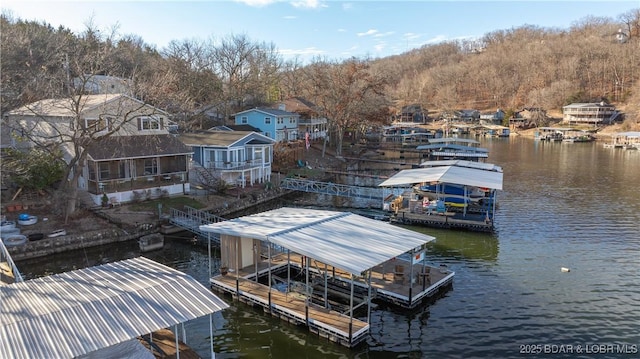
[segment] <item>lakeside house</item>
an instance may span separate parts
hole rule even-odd
[[[562,122],[569,125],[574,124],[584,124],[596,126],[600,125],[611,124],[619,118],[620,112],[615,109],[615,106],[603,102],[598,103],[573,103],[562,108],[563,114]]]
[[[251,185],[255,183],[264,183],[270,181],[272,172],[273,154],[273,148],[276,141],[259,133],[250,131],[231,131],[209,130],[181,134],[178,139],[187,146],[193,154],[192,181],[206,184],[219,179],[232,186],[245,187],[247,183]]]
[[[293,141],[298,139],[298,124],[299,114],[278,109],[261,107],[243,111],[234,114],[235,120],[235,125],[250,125],[259,129],[261,134],[265,136],[273,139],[277,142]]]
[[[328,122],[326,118],[321,116],[320,115],[316,105],[311,102],[299,97],[293,97],[277,103],[277,107],[279,110],[292,112],[299,115],[298,122],[298,139],[305,139],[308,133],[309,140],[316,140],[326,138],[328,131]]]
[[[68,163],[76,154],[75,144],[88,155],[81,166],[78,188],[87,193],[95,205],[101,204],[105,195],[114,203],[125,202],[140,198],[189,193],[188,163],[191,152],[168,131],[176,125],[169,117],[169,113],[124,94],[85,95],[69,98],[41,100],[10,111],[4,117],[4,121],[17,137],[17,148],[25,150],[36,145],[55,144],[63,151],[63,157]]]

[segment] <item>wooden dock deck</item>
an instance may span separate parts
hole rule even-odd
[[[285,293],[274,289],[270,290],[268,286],[261,284],[249,279],[230,274],[213,277],[211,283],[214,289],[237,296],[239,300],[251,305],[259,305],[263,307],[264,311],[291,323],[297,325],[305,325],[309,327],[310,331],[328,339],[348,347],[355,346],[365,338],[369,331],[369,324],[365,322],[307,302],[305,297],[297,293]]]
[[[372,268],[370,281],[373,292],[372,297],[406,309],[411,309],[421,305],[423,300],[431,297],[451,285],[455,273],[445,268],[436,267],[425,265],[423,270],[423,265],[419,263],[412,265],[405,260],[391,260]],[[350,283],[349,274],[337,268],[331,268],[330,272],[336,279]],[[319,274],[324,268],[324,263],[312,260],[310,264],[310,271]],[[290,254],[291,264],[301,269],[303,268],[302,256],[295,254]],[[358,278],[354,281],[354,285],[367,289],[368,285],[364,278]],[[286,255],[280,255],[273,258],[279,262],[286,262]],[[403,266],[402,274],[396,272],[396,266]]]
[[[201,357],[191,348],[181,341],[178,341],[179,355],[176,349],[176,339],[174,333],[168,329],[161,329],[152,333],[151,336],[147,335],[138,338],[141,344],[147,348],[154,356],[155,358],[162,359],[170,359],[179,357],[185,359],[201,359]]]
[[[415,213],[408,210],[410,209],[400,209],[397,214],[391,216],[390,221],[393,223],[397,223],[411,225],[421,225],[438,228],[451,228],[462,229],[480,232],[492,232],[494,228],[492,221],[486,221],[484,215],[468,214],[463,218],[461,214],[452,212],[426,214],[428,213]]]
[[[290,291],[286,293],[257,282],[256,279],[287,266],[303,271],[305,267],[303,256],[292,253],[272,256],[271,262],[265,259],[255,265],[242,268],[238,271],[212,277],[210,280],[212,288],[220,292],[227,293],[250,305],[259,305],[266,312],[296,325],[307,325],[312,333],[349,347],[353,347],[363,340],[369,332],[369,323],[363,321],[313,303],[308,303],[305,295]],[[410,309],[423,304],[425,299],[431,298],[450,287],[455,273],[443,267],[424,266],[420,263],[411,265],[408,261],[396,259],[372,268],[370,282],[372,297],[401,308]],[[348,286],[351,282],[350,274],[337,268],[327,267],[327,276]],[[309,272],[313,275],[320,276],[324,275],[325,264],[313,259],[309,264]],[[369,283],[363,278],[356,278],[353,285],[364,291],[369,290]],[[398,266],[402,267],[401,273],[398,272]]]

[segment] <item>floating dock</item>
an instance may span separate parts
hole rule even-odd
[[[368,334],[370,326],[367,322],[351,317],[346,313],[330,309],[322,303],[317,303],[305,291],[280,290],[275,287],[260,283],[260,278],[268,280],[269,272],[288,271],[304,272],[307,258],[296,254],[274,256],[270,264],[267,260],[262,261],[256,266],[243,267],[238,273],[232,272],[215,276],[210,279],[212,289],[222,293],[226,293],[249,305],[262,307],[265,312],[295,325],[306,325],[311,332],[347,347],[357,346]],[[412,309],[424,304],[425,300],[434,299],[442,293],[451,288],[455,273],[444,267],[427,266],[419,263],[411,265],[407,261],[395,259],[372,268],[369,282],[363,278],[354,279],[354,285],[365,297],[360,299],[361,304],[365,304],[367,293],[371,287],[371,299],[404,309]],[[339,288],[345,289],[342,293],[345,297],[349,295],[350,274],[337,268],[333,268],[315,260],[309,262],[310,281],[321,287],[324,276],[333,284],[332,294],[324,294],[329,307],[341,298]],[[271,278],[277,278],[273,273]],[[284,288],[291,288],[290,284]],[[318,288],[321,293],[323,288]]]
[[[398,212],[390,217],[390,222],[408,225],[419,225],[436,228],[457,229],[468,230],[478,232],[494,232],[494,225],[492,220],[487,220],[485,215],[477,214],[468,214],[463,217],[461,213],[453,212],[438,213],[434,212],[432,214],[424,213],[416,213],[406,208],[402,208]]]
[[[220,274],[210,278],[211,289],[230,294],[242,302],[262,307],[264,311],[293,324],[307,326],[311,332],[347,347],[354,347],[364,340],[370,331],[371,311],[374,299],[402,308],[412,309],[451,285],[455,273],[444,267],[429,266],[424,262],[426,246],[434,237],[348,212],[341,212],[287,207],[202,226],[200,230],[219,236],[221,262]]]

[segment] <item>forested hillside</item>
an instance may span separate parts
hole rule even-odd
[[[285,61],[277,51],[277,44],[254,41],[243,35],[215,34],[216,40],[174,40],[167,48],[157,49],[135,35],[119,35],[117,28],[102,30],[89,25],[83,33],[75,34],[67,29],[13,18],[5,13],[1,18],[1,108],[3,112],[42,98],[61,97],[77,94],[71,79],[87,82],[95,74],[120,77],[131,80],[135,96],[179,116],[187,129],[208,125],[197,114],[213,105],[224,118],[249,107],[271,104],[286,97],[301,96],[317,104],[320,112],[329,119],[335,131],[367,121],[385,121],[405,105],[416,103],[434,112],[453,109],[516,110],[525,107],[540,107],[554,111],[571,102],[604,101],[612,103],[626,111],[628,118],[640,119],[640,8],[630,10],[614,19],[594,17],[586,18],[566,29],[539,28],[534,25],[494,31],[477,40],[446,42],[427,46],[396,56],[378,59],[351,59],[343,61],[319,58],[304,64],[295,60]]]

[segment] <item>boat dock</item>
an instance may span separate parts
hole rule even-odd
[[[426,245],[433,237],[352,213],[287,207],[203,226],[199,229],[220,236],[221,272],[210,279],[211,288],[229,294],[241,301],[254,306],[261,306],[265,312],[294,324],[307,326],[311,332],[347,347],[357,346],[370,331],[371,308],[374,300],[402,308],[411,309],[423,304],[427,298],[432,298],[450,287],[455,273],[444,267],[429,266],[424,262]]]
[[[436,213],[435,210],[432,214],[418,213],[413,212],[408,208],[403,208],[390,217],[390,222],[394,223],[410,225],[420,225],[434,228],[457,229],[461,229],[479,232],[492,232],[495,228],[492,220],[486,218],[486,215],[478,214],[468,214],[464,215],[459,212],[450,212]]]
[[[295,325],[307,325],[310,331],[322,337],[349,347],[357,345],[369,333],[369,323],[351,317],[346,313],[331,309],[333,301],[331,297],[335,300],[335,288],[333,294],[324,293],[324,303],[330,303],[324,306],[307,297],[308,293],[293,290],[281,291],[272,286],[260,283],[257,279],[266,277],[280,269],[287,272],[287,268],[304,271],[304,256],[292,253],[273,256],[270,264],[268,260],[263,260],[256,266],[246,266],[236,273],[221,274],[210,278],[212,289],[222,293],[227,293],[244,303],[254,306],[261,306],[265,312]],[[371,287],[371,298],[405,309],[412,309],[448,289],[452,284],[454,273],[443,267],[424,266],[420,264],[411,264],[397,258],[372,268],[369,283],[361,277],[354,280],[354,286],[359,287],[361,292],[367,292]],[[337,268],[331,267],[312,259],[309,264],[309,272],[313,277],[312,281],[320,285],[325,275],[328,281],[341,283],[334,287],[344,287],[346,296],[350,282],[350,274]],[[310,288],[308,292],[313,292],[315,288]],[[322,292],[318,296],[322,302]]]

